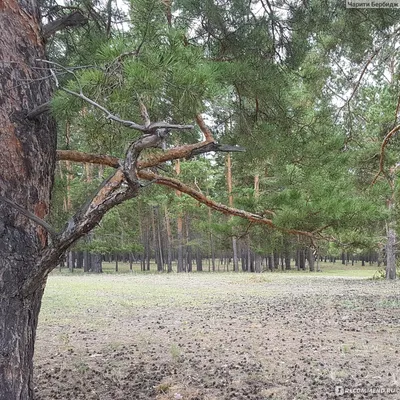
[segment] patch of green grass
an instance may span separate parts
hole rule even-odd
[[[400,299],[386,299],[381,301],[380,300],[377,304],[378,309],[379,308],[394,309],[399,309],[400,307]]]

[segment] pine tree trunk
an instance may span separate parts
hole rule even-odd
[[[16,399],[25,400],[29,400],[33,399],[33,358],[35,337],[41,303],[45,283],[44,281],[42,287],[28,297],[12,296],[7,291],[2,289],[0,299],[0,346],[1,350],[0,357],[0,400],[6,400]],[[16,265],[8,264],[9,270],[14,270],[18,269],[21,262],[17,261]],[[11,280],[7,282],[11,285]]]
[[[76,258],[76,268],[78,268],[82,269],[83,267],[83,253],[84,252],[80,251],[78,253],[77,251]]]
[[[196,252],[196,269],[198,272],[202,272],[203,270],[203,264],[202,255],[200,249],[197,249]]]
[[[314,272],[315,270],[315,260],[313,250],[310,246],[307,250],[307,259],[309,264],[309,268],[310,272]]]
[[[304,271],[305,269],[305,251],[304,249],[300,249],[299,252],[299,269]]]
[[[165,218],[165,222],[167,237],[167,241],[166,245],[167,249],[167,258],[168,272],[172,272],[172,256],[171,252],[172,240],[172,236],[170,222],[168,210],[166,204],[164,210]]]
[[[42,219],[47,215],[54,171],[56,142],[55,122],[47,115],[39,115],[34,122],[26,118],[26,114],[39,106],[49,101],[51,94],[50,81],[44,78],[49,74],[45,64],[37,60],[45,58],[43,42],[40,36],[38,9],[35,1],[1,0],[0,5],[0,24],[2,31],[0,38],[0,91],[1,95],[0,124],[0,194],[13,203],[17,204]],[[47,232],[6,203],[0,202],[0,400],[33,400],[33,364],[34,344],[39,312],[46,278],[37,278],[34,272],[42,251],[47,244]],[[24,293],[21,289],[27,280],[34,281],[37,289]]]
[[[91,254],[91,271],[95,273],[102,273],[102,255],[100,254]]]
[[[133,256],[131,252],[130,251],[128,255],[129,265],[129,269],[131,273],[133,270]]]
[[[177,233],[178,247],[177,272],[183,272],[184,268],[183,257],[183,221],[182,216],[180,211],[178,211],[177,224]],[[176,174],[178,177],[180,174],[180,160],[177,160],[175,164],[175,168]],[[176,191],[176,195],[177,195],[179,199],[182,195],[180,191]]]
[[[391,227],[389,227],[388,230],[387,237],[386,252],[387,256],[386,275],[386,279],[391,280],[397,279],[396,278],[396,257],[395,253],[396,239],[396,234],[395,230]]]
[[[285,257],[285,270],[291,270],[291,260],[290,253],[287,249],[285,252],[284,259]]]
[[[262,260],[261,255],[257,254],[255,256],[255,272],[260,273],[261,273],[262,268],[261,265]]]

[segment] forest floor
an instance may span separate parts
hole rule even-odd
[[[297,399],[400,399],[400,282],[375,281],[351,276],[348,272],[334,276],[326,272],[317,275],[272,273],[254,274],[238,273],[194,274],[50,275],[39,322],[35,361],[35,389],[38,400],[63,399],[113,400],[150,399],[160,400]],[[334,390],[359,392],[337,397]]]

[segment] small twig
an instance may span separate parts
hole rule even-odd
[[[57,77],[53,69],[50,69],[51,74],[54,80],[55,80],[55,84],[58,89],[59,87],[59,82]]]
[[[36,223],[41,226],[49,233],[53,240],[55,238],[59,235],[58,234],[51,225],[46,222],[29,211],[15,203],[6,197],[0,196],[0,201],[9,205],[14,208],[22,214]]]
[[[28,113],[26,117],[26,118],[31,119],[33,119],[44,113],[49,111],[51,107],[50,108],[51,103],[50,102],[46,102]]]
[[[111,113],[111,112],[104,107],[89,98],[82,93],[78,93],[69,89],[62,87],[60,87],[60,89],[83,100],[104,112],[106,114],[106,118],[112,120],[113,120],[127,127],[141,131],[145,131],[147,130],[145,126],[141,125],[129,120],[124,120]]]

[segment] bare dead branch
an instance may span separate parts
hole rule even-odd
[[[68,27],[79,27],[85,25],[89,20],[84,16],[80,10],[76,10],[70,14],[60,18],[46,25],[42,29],[42,35],[44,39],[47,39],[58,31],[62,30]]]
[[[171,124],[164,122],[158,122],[147,125],[141,125],[129,120],[124,120],[113,114],[108,110],[104,107],[89,98],[82,93],[78,93],[63,87],[60,87],[60,89],[83,100],[102,111],[106,114],[106,118],[117,122],[127,127],[144,132],[150,132],[154,131],[158,129],[165,129],[182,130],[193,129],[193,125],[185,125]]]
[[[385,150],[387,145],[389,141],[400,129],[400,124],[399,124],[390,131],[385,137],[381,145],[380,155],[380,159],[379,170],[375,176],[372,182],[373,186],[376,182],[378,178],[384,171],[384,160]]]
[[[34,119],[40,115],[51,110],[50,109],[51,102],[46,102],[28,113],[26,117],[26,118],[30,119]]]
[[[18,211],[23,215],[42,227],[48,232],[53,240],[57,238],[58,234],[52,226],[34,214],[19,205],[15,203],[11,200],[3,196],[0,196],[0,201],[7,204]]]

